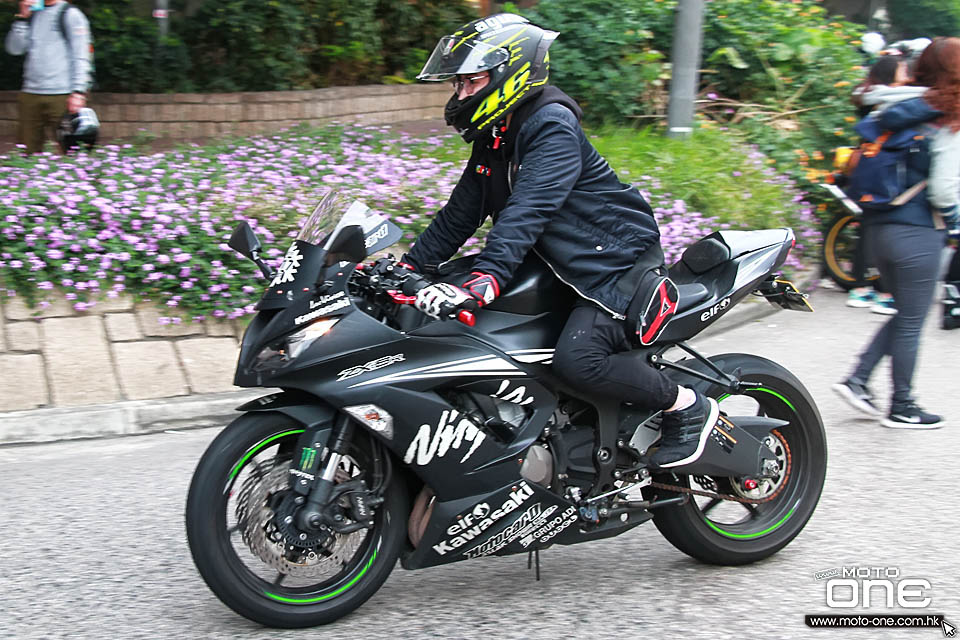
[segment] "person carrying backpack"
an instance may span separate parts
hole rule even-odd
[[[856,368],[847,379],[832,388],[853,407],[869,415],[882,416],[866,383],[882,356],[891,356],[893,393],[890,411],[881,423],[885,427],[925,429],[942,427],[943,417],[922,410],[913,399],[912,384],[923,323],[933,301],[940,270],[940,258],[948,229],[957,228],[960,199],[960,38],[937,38],[922,54],[915,65],[913,85],[928,88],[921,97],[904,100],[888,106],[879,115],[859,122],[857,129],[869,143],[861,148],[863,156],[851,176],[848,192],[864,210],[865,243],[893,297],[898,312],[876,334],[860,356]]]
[[[76,113],[86,106],[87,93],[92,83],[91,38],[88,20],[80,10],[70,5],[64,0],[43,0],[38,2],[20,0],[18,13],[5,42],[6,51],[12,55],[26,55],[22,89],[18,97],[18,143],[25,145],[27,154],[41,152],[48,133],[51,137],[64,113]]]

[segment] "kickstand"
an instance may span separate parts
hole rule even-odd
[[[532,569],[532,562],[535,557],[536,560],[536,581],[540,581],[540,573],[539,554],[539,550],[536,550],[528,552],[528,570]]]

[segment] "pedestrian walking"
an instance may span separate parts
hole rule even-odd
[[[42,151],[46,138],[52,138],[65,113],[74,114],[86,106],[88,92],[92,82],[91,63],[91,38],[88,20],[81,11],[64,0],[20,0],[16,18],[5,40],[6,52],[15,56],[26,55],[22,88],[18,98],[18,143],[25,145],[25,153],[30,154]]]
[[[946,229],[957,226],[960,198],[960,38],[937,38],[920,56],[914,70],[914,86],[925,88],[921,97],[907,99],[887,106],[877,117],[881,129],[895,133],[916,129],[926,141],[926,152],[909,154],[904,169],[907,187],[920,186],[926,180],[926,187],[904,203],[885,211],[874,210],[864,215],[865,241],[884,281],[894,296],[897,313],[878,331],[861,355],[854,371],[846,380],[833,386],[834,390],[856,409],[871,415],[882,415],[867,385],[874,368],[885,355],[891,357],[893,393],[890,411],[882,421],[883,426],[894,428],[936,428],[942,425],[943,417],[920,409],[913,396],[912,381],[917,361],[923,323],[933,301],[941,266],[941,254],[946,238]]]

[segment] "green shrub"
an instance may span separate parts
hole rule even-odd
[[[294,0],[290,2],[243,0],[200,2],[193,0],[171,0],[168,39],[159,44],[157,20],[150,16],[151,0],[74,0],[90,19],[95,49],[97,73],[96,91],[145,92],[190,91],[209,92],[281,90],[380,82],[386,74],[395,82],[411,82],[439,38],[477,15],[468,0]],[[13,57],[0,50],[0,90],[19,90],[22,79],[22,57]],[[0,31],[5,36],[13,20],[12,12],[0,12]]]
[[[541,0],[532,11],[523,12],[536,24],[560,32],[560,36],[551,49],[551,82],[568,92],[582,104],[588,121],[624,122],[628,118],[662,111],[665,95],[662,90],[665,77],[662,45],[667,44],[672,27],[672,11],[666,5],[674,4],[637,0],[610,2],[606,0],[584,0],[577,2],[562,0]]]
[[[819,4],[811,0],[713,0],[705,5],[700,102],[701,122],[717,122],[744,130],[763,152],[795,168],[794,176],[817,178],[810,160],[817,150],[825,156],[836,146],[853,141],[848,119],[852,112],[848,92],[863,76],[857,38],[865,27],[831,19]],[[533,11],[524,13],[539,25],[562,32],[551,52],[551,76],[555,83],[583,104],[588,121],[625,122],[634,117],[644,122],[661,122],[665,115],[676,1],[668,0],[627,0],[614,4],[598,0],[573,3],[562,0],[542,0]],[[796,165],[799,157],[808,157],[807,165]]]
[[[904,38],[947,36],[960,36],[960,0],[887,0],[887,9],[893,32]]]

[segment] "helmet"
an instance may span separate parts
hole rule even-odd
[[[538,28],[520,15],[504,13],[468,23],[452,34],[441,39],[417,78],[426,81],[445,81],[458,75],[490,71],[490,81],[483,89],[461,101],[455,93],[445,107],[446,124],[454,126],[466,142],[471,142],[540,90],[547,83],[549,67],[548,49],[559,33]]]
[[[89,108],[81,108],[76,113],[65,112],[61,118],[56,134],[57,140],[64,154],[68,153],[81,144],[86,144],[88,149],[92,148],[96,142],[99,132],[99,121],[93,109]]]
[[[874,32],[864,33],[861,39],[862,43],[861,48],[864,52],[870,55],[876,55],[883,49],[886,43],[884,38],[880,33]]]

